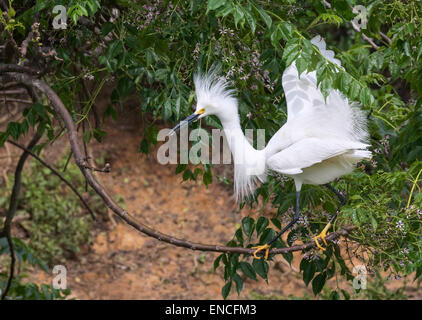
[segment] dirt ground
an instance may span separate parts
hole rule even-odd
[[[224,244],[228,242],[244,216],[251,214],[256,215],[257,211],[246,208],[239,211],[232,197],[232,189],[222,184],[214,183],[207,188],[201,183],[191,182],[182,182],[182,175],[175,175],[175,165],[162,166],[156,161],[154,149],[149,156],[137,152],[142,138],[142,129],[140,115],[135,106],[127,106],[119,113],[117,121],[108,120],[105,129],[108,133],[102,144],[93,142],[90,147],[93,158],[104,157],[111,165],[111,172],[107,174],[97,173],[97,177],[111,194],[122,197],[128,212],[144,223],[162,232],[195,242],[214,244]],[[144,235],[114,218],[105,225],[95,225],[93,244],[85,247],[76,259],[67,261],[65,265],[68,273],[67,283],[72,292],[72,297],[78,299],[221,299],[221,289],[224,284],[221,267],[213,272],[213,261],[217,257],[217,253],[195,251],[170,245]],[[228,299],[313,298],[312,289],[305,286],[298,271],[301,253],[296,253],[292,266],[288,265],[282,257],[278,256],[271,262],[268,283],[261,279],[257,281],[245,279],[245,288],[239,296],[233,289]],[[64,154],[68,152],[68,145],[65,138],[55,143],[55,147],[46,150],[42,157],[48,159],[49,154]],[[30,277],[31,282],[50,283],[55,275],[34,270]],[[411,298],[420,298],[421,292],[411,285],[408,294]],[[351,292],[351,283],[340,282],[340,287]],[[10,145],[8,153],[14,156],[20,152]],[[391,287],[398,287],[402,282],[392,280]],[[336,280],[330,280],[329,287],[336,287]],[[17,158],[11,158],[15,164]]]

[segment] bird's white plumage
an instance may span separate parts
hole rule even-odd
[[[270,140],[264,150],[255,150],[245,138],[241,129],[237,109],[237,102],[233,95],[234,91],[228,88],[227,82],[222,79],[218,79],[214,71],[207,74],[195,76],[195,84],[198,104],[197,109],[205,108],[205,115],[214,114],[220,118],[226,134],[233,156],[235,164],[235,193],[238,200],[253,193],[256,182],[265,180],[266,174],[272,170],[290,176],[294,179],[298,191],[303,183],[314,184],[324,184],[351,172],[359,161],[365,158],[371,158],[371,153],[366,150],[368,135],[366,127],[366,119],[363,113],[354,103],[350,103],[338,90],[331,90],[326,100],[317,86],[316,72],[303,72],[300,77],[294,61],[284,72],[282,78],[282,83],[286,98],[288,114],[287,122],[276,133]],[[340,61],[334,57],[334,52],[326,49],[325,41],[318,35],[311,40],[325,57],[340,67]],[[251,168],[263,168],[263,171],[251,173]]]

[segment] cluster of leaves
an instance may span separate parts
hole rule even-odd
[[[47,300],[66,299],[70,293],[70,289],[61,290],[53,288],[51,285],[44,284],[38,285],[24,280],[28,277],[26,273],[19,273],[13,280],[9,291],[7,295],[7,299],[20,300]],[[36,257],[36,254],[32,248],[19,238],[13,238],[14,248],[17,261],[21,264],[30,265],[34,267],[38,267],[48,273],[48,267],[43,261]],[[10,251],[6,238],[0,238],[0,256],[8,256]],[[5,272],[0,272],[0,288],[5,288],[8,280],[9,275]]]
[[[422,146],[422,100],[420,96],[422,89],[422,7],[421,1],[377,0],[343,0],[323,2],[318,0],[243,1],[211,0],[158,0],[139,3],[130,1],[57,1],[41,0],[30,8],[15,8],[12,18],[1,22],[16,38],[23,37],[30,30],[34,14],[38,12],[43,45],[53,48],[57,54],[51,65],[54,70],[49,79],[78,124],[87,125],[84,139],[87,143],[93,137],[99,140],[107,133],[91,124],[88,116],[92,111],[94,102],[106,83],[113,86],[111,101],[103,116],[116,117],[116,108],[122,108],[124,100],[131,94],[139,95],[140,111],[149,117],[143,117],[145,132],[139,151],[149,153],[151,144],[157,144],[157,123],[179,121],[189,114],[194,101],[192,74],[198,70],[205,70],[217,62],[238,90],[239,110],[242,128],[265,129],[267,141],[286,121],[286,107],[281,80],[283,70],[295,60],[299,73],[316,70],[318,83],[325,96],[333,87],[350,99],[359,102],[367,113],[374,159],[334,186],[351,196],[334,228],[351,223],[359,227],[350,235],[359,247],[363,247],[371,253],[369,259],[363,259],[368,267],[407,275],[415,271],[418,278],[422,274],[421,255],[420,193]],[[251,204],[271,202],[279,211],[273,219],[247,217],[228,245],[248,246],[265,243],[288,219],[295,197],[293,183],[275,178],[259,187]],[[319,187],[306,186],[302,193],[302,214],[308,218],[288,235],[287,244],[276,242],[274,246],[290,245],[295,241],[308,241],[321,230],[338,206],[337,199]],[[324,253],[314,252],[304,255],[301,265],[305,284],[311,283],[315,294],[319,293],[328,279],[338,273],[351,280],[351,274],[336,244],[331,244]],[[244,288],[238,270],[254,280],[257,274],[266,280],[270,263],[263,261],[251,261],[238,255],[223,254],[217,258],[216,265],[223,264],[226,283],[222,296],[227,297],[234,283],[238,292]],[[27,109],[21,122],[10,123],[6,132],[0,134],[0,146],[9,136],[17,138],[35,125],[53,140],[57,129],[49,107],[36,104]],[[212,167],[207,164],[192,171],[189,166],[179,165],[175,171],[185,179],[203,179],[206,185],[213,181]],[[66,30],[52,30],[51,25],[53,4],[67,5],[71,23]],[[309,40],[317,34],[321,34],[341,62],[341,67],[329,62]],[[367,10],[367,24],[358,33],[349,22],[356,17],[352,7],[362,4]],[[90,86],[92,94],[84,99],[81,108],[78,94],[83,88],[83,82]],[[215,117],[204,120],[206,125],[217,127],[222,126]],[[377,44],[377,50],[361,36],[371,37]],[[290,263],[291,257],[286,254],[285,259]]]
[[[60,179],[36,161],[32,161],[28,172],[22,176],[22,193],[19,200],[19,206],[15,216],[30,217],[25,219],[20,223],[28,235],[28,242],[36,254],[37,258],[50,264],[64,261],[65,257],[73,256],[79,252],[82,245],[90,244],[91,238],[92,219],[81,205],[79,199],[73,195]],[[76,165],[69,164],[64,174],[65,178],[77,185],[80,192],[84,191],[83,180]],[[12,184],[10,183],[1,189],[0,206],[6,205]],[[93,197],[90,202],[93,207],[99,206],[100,202],[97,198]],[[60,161],[59,165],[64,166],[64,161]]]

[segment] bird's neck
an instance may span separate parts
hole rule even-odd
[[[240,125],[240,120],[238,115],[236,113],[236,116],[229,119],[220,119],[222,124],[227,141],[231,151],[235,160],[240,158],[240,156],[247,155],[254,152],[259,150],[254,149],[244,134]]]
[[[265,150],[257,150],[251,145],[241,129],[240,124],[239,115],[234,116],[229,119],[220,119],[223,126],[225,135],[229,146],[233,156],[234,164],[234,187],[236,198],[239,200],[253,194],[257,179],[264,181],[266,176],[265,169]]]

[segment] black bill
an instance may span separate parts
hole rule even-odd
[[[175,133],[179,131],[181,126],[186,123],[188,124],[192,122],[193,122],[198,119],[198,118],[201,114],[197,113],[199,114],[194,113],[182,121],[173,128],[169,133],[169,135],[173,135]]]

